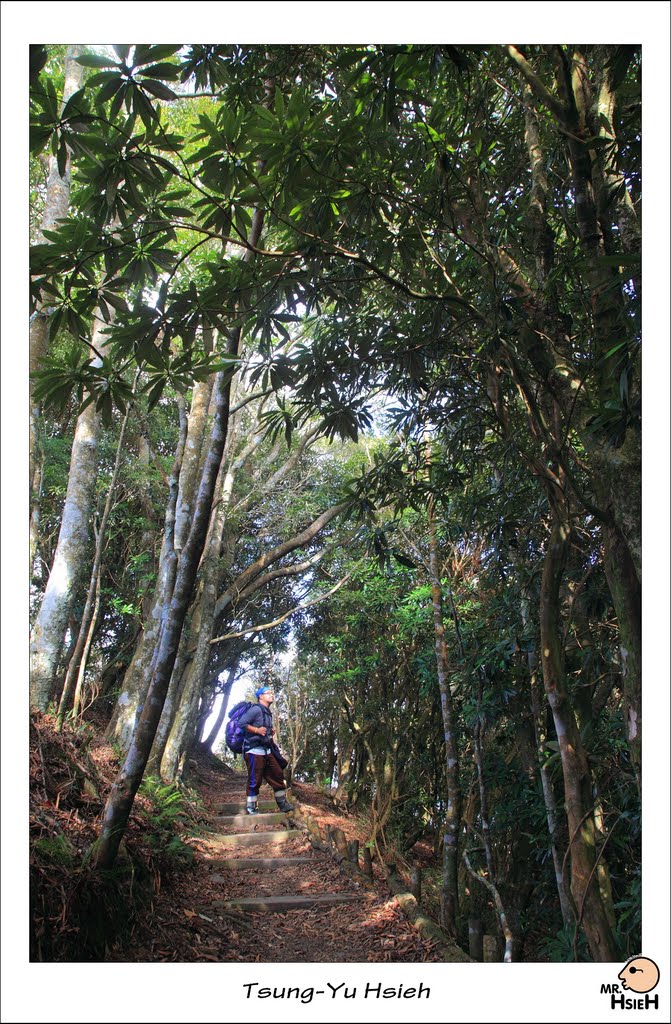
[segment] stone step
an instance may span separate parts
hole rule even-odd
[[[360,902],[375,899],[375,894],[329,893],[328,894],[272,896],[261,898],[249,898],[225,901],[212,901],[211,906],[225,911],[230,910],[239,910],[249,913],[283,912],[298,909],[317,909],[322,907],[327,908],[339,904]]]
[[[314,864],[314,860],[309,857],[289,856],[287,857],[247,858],[210,858],[205,861],[206,864],[218,869],[229,870],[275,870],[287,866],[292,866]],[[214,882],[223,881],[222,877],[212,874],[209,879]]]
[[[245,830],[255,827],[255,824],[278,824],[287,821],[287,813],[278,811],[272,812],[261,812],[256,815],[248,815],[244,813],[232,815],[220,815],[213,818],[214,824],[239,826]]]
[[[243,794],[238,802],[229,802],[215,805],[214,810],[217,815],[237,815],[245,812],[246,806],[246,800]],[[259,800],[258,805],[259,812],[275,812],[278,806],[274,800]]]
[[[223,834],[215,834],[207,837],[213,842],[224,845],[231,846],[247,846],[266,843],[285,842],[292,839],[299,838],[301,834],[297,830],[287,830],[280,831],[266,831],[243,833],[229,835]]]

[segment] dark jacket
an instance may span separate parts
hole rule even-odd
[[[242,727],[252,725],[258,728],[265,726],[267,731],[265,736],[246,732],[243,744],[243,753],[254,747],[263,747],[270,752],[273,746],[272,734],[273,728],[272,715],[269,709],[259,704],[254,704],[241,717],[238,724]]]

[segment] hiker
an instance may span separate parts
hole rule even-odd
[[[280,811],[286,812],[295,809],[287,801],[283,771],[288,762],[283,758],[277,745],[272,738],[274,733],[270,708],[274,700],[273,688],[261,687],[254,692],[258,703],[253,705],[239,718],[239,725],[246,733],[242,750],[248,773],[246,814],[258,814],[258,796],[261,785],[265,779],[274,791],[275,799]]]

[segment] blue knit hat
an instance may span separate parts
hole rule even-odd
[[[273,692],[273,687],[264,686],[259,688],[255,691],[255,695],[257,699],[263,694],[267,692]]]

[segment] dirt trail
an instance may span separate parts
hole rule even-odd
[[[217,821],[222,804],[245,806],[244,778],[232,770],[201,763],[193,764],[192,781],[198,786],[209,813],[203,827],[213,831],[187,840],[196,855],[192,869],[172,877],[156,896],[154,926],[150,937],[110,954],[108,960],[132,962],[440,962],[445,958],[436,944],[421,937],[407,920],[381,879],[371,890],[347,876],[327,854],[313,849],[300,825],[303,806],[301,796],[309,800],[311,787],[297,786],[291,801],[298,797],[297,811],[292,815]],[[256,912],[230,904],[233,900],[289,897],[306,906],[281,912]],[[272,805],[272,792],[265,786],[260,795],[260,804]],[[334,905],[313,905],[319,896],[326,901],[347,899]],[[255,837],[272,833],[272,842],[255,843]],[[233,869],[232,861],[246,861],[244,869]],[[239,846],[241,832],[248,837]]]

